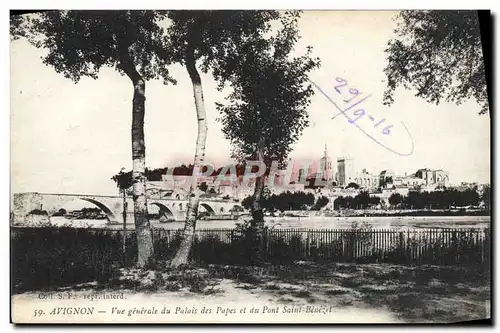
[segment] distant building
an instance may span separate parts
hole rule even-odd
[[[408,175],[410,176],[396,177],[396,181],[399,183],[397,185],[403,185],[415,188],[416,187],[424,186],[425,185],[425,181],[422,179],[413,175]]]
[[[310,188],[319,187],[323,187],[327,186],[331,184],[324,178],[324,174],[322,173],[313,173],[308,175],[305,182],[306,187],[312,187]]]
[[[392,170],[383,170],[379,175],[379,187],[386,188],[389,184],[391,188],[394,182],[395,174]]]
[[[449,173],[441,169],[433,170],[426,168],[422,169],[418,169],[414,176],[424,180],[426,186],[449,186]]]
[[[355,181],[354,160],[351,158],[346,157],[342,157],[337,159],[337,184],[340,186],[346,186],[350,183]]]
[[[304,191],[304,183],[300,183],[300,174],[302,170],[299,171],[299,177],[295,176],[294,173],[287,170],[279,170],[275,175],[273,184],[266,182],[266,186],[270,189],[271,192],[277,194],[288,191],[292,192],[299,191]]]
[[[321,158],[320,163],[320,168],[319,173],[323,174],[322,175],[322,178],[326,180],[326,181],[330,181],[334,179],[334,172],[332,168],[332,162],[330,157],[329,156],[327,148],[327,144],[325,144],[324,156]]]
[[[378,175],[372,174],[366,171],[366,169],[363,169],[361,173],[357,173],[355,177],[354,182],[361,186],[361,187],[368,188],[375,188],[379,187],[379,185],[380,179]]]
[[[409,195],[408,194],[410,190],[411,189],[407,186],[403,185],[399,186],[393,185],[394,186],[382,189],[382,193],[380,195],[376,195],[378,196],[385,201],[387,201],[389,197],[393,194],[397,193],[403,196]]]
[[[335,173],[332,167],[332,162],[327,150],[327,146],[325,143],[325,148],[323,157],[318,161],[314,161],[311,165],[308,166],[307,171],[305,168],[299,171],[298,178],[302,180],[314,178],[318,178],[323,179],[329,183],[331,183],[335,178]]]

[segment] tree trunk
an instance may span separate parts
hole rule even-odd
[[[124,188],[122,189],[123,201],[123,210],[122,214],[123,220],[123,242],[122,246],[123,254],[123,264],[125,265],[127,264],[126,257],[126,226],[127,208],[126,193],[126,189]]]
[[[258,264],[262,263],[262,254],[264,222],[264,216],[262,204],[262,196],[264,188],[265,182],[265,177],[266,173],[264,175],[256,178],[255,187],[253,197],[253,201],[251,209],[252,219],[251,223],[252,229],[251,237],[252,239],[252,264]],[[259,161],[264,161],[263,150],[264,141],[260,140],[258,145],[258,149],[257,154]]]
[[[133,163],[132,174],[132,185],[134,209],[135,230],[137,241],[138,255],[136,267],[143,268],[153,254],[153,244],[148,215],[146,191],[145,164],[145,150],[144,127],[145,105],[145,82],[136,69],[131,60],[129,55],[124,54],[121,68],[132,81],[134,88],[132,115],[131,142],[132,140],[132,159]]]
[[[132,173],[134,212],[135,226],[137,240],[138,252],[137,267],[144,267],[147,262],[153,254],[153,246],[152,237],[148,215],[146,189],[145,166],[145,150],[144,127],[145,105],[145,83],[142,78],[134,82],[133,114],[132,121],[132,156],[133,164]]]
[[[198,131],[197,137],[193,171],[189,193],[189,199],[187,207],[183,238],[181,242],[180,247],[171,263],[171,267],[177,267],[188,263],[189,254],[193,243],[200,198],[200,192],[197,188],[197,177],[205,156],[205,147],[208,128],[207,129],[206,113],[204,104],[202,84],[200,76],[196,68],[196,64],[193,50],[188,50],[186,58],[186,67],[192,82],[196,111],[197,115]]]

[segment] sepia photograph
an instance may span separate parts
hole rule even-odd
[[[491,42],[485,37],[490,11],[462,10],[403,10],[399,11],[333,10],[54,10],[10,13],[10,288],[11,324],[151,324],[314,324],[430,324],[478,322],[491,324],[491,94],[488,77]]]

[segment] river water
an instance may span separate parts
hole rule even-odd
[[[270,227],[283,229],[299,228],[304,229],[350,229],[354,221],[360,223],[365,222],[371,225],[375,229],[406,229],[477,228],[483,229],[490,227],[491,220],[491,216],[465,216],[397,217],[311,217],[307,218],[291,217],[265,217],[266,225]],[[86,227],[113,229],[122,229],[124,226],[115,224],[111,225],[107,223],[107,220],[69,220],[64,217],[52,217],[50,222],[54,225],[59,226],[65,225],[79,228]],[[231,229],[236,227],[236,223],[241,223],[244,219],[236,220],[201,220],[197,222],[196,229]],[[151,220],[151,224],[154,228],[175,229],[183,229],[183,222],[172,222],[162,223],[157,220]],[[127,224],[127,229],[134,229],[133,224]]]

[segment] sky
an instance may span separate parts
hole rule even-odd
[[[480,107],[473,99],[459,106],[444,102],[436,106],[414,96],[414,92],[399,88],[394,95],[395,103],[389,107],[381,104],[385,86],[383,69],[386,64],[385,48],[393,33],[395,12],[371,11],[339,12],[330,11],[314,12],[303,13],[299,26],[302,38],[295,47],[299,54],[309,45],[313,46],[313,53],[321,59],[321,68],[310,73],[310,80],[318,87],[309,108],[310,126],[303,131],[290,156],[296,161],[317,160],[322,157],[325,144],[332,159],[343,156],[353,157],[356,171],[364,169],[374,173],[389,169],[399,174],[412,173],[421,168],[443,169],[449,172],[452,184],[464,181],[490,182],[490,119],[488,115],[479,116]],[[122,168],[131,169],[131,105],[133,89],[129,80],[110,68],[102,68],[98,80],[83,78],[77,85],[41,62],[45,50],[36,49],[24,40],[11,41],[11,192],[117,194],[116,185],[110,178]],[[186,70],[177,64],[168,68],[179,84],[166,86],[160,81],[148,81],[146,85],[146,114],[145,118],[146,164],[149,168],[163,167],[177,163],[192,163],[197,133],[196,116],[191,84]],[[208,136],[206,144],[206,161],[217,166],[230,162],[230,145],[221,132],[221,126],[216,120],[215,102],[223,101],[224,93],[217,92],[215,83],[209,74],[202,77],[208,124]],[[332,119],[339,111],[330,100],[344,110],[363,98],[367,98],[344,114],[352,119],[364,110],[365,114],[352,125],[342,113]],[[382,132],[386,125],[392,125],[386,136]],[[353,98],[349,103],[341,102]]]

